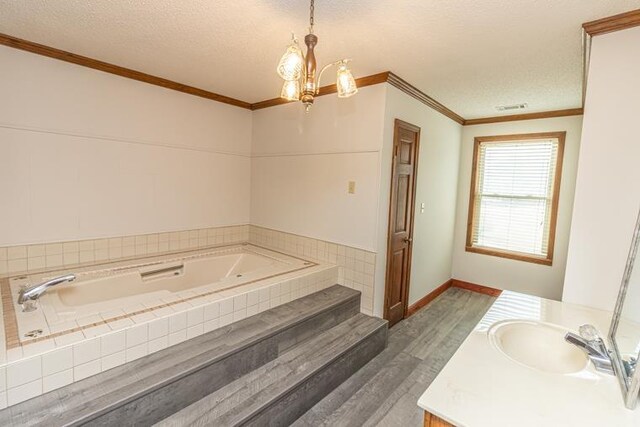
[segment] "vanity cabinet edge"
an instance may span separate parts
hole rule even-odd
[[[425,411],[424,414],[424,427],[455,427],[454,425],[434,415],[427,411]]]

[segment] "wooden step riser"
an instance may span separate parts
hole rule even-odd
[[[376,356],[383,351],[387,344],[388,330],[386,324],[377,329],[348,350],[325,366],[296,387],[288,391],[285,395],[275,398],[270,405],[237,425],[258,427],[267,426],[287,426],[292,423]]]
[[[298,343],[329,329],[360,312],[360,299],[358,295],[333,306],[329,309],[279,332],[263,340],[253,343],[221,360],[217,360],[199,370],[182,377],[169,384],[140,396],[133,396],[126,402],[112,408],[107,412],[92,415],[90,419],[79,420],[72,425],[104,426],[123,425],[133,425],[140,426],[151,425],[169,416],[276,358]]]

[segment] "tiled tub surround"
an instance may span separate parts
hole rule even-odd
[[[99,239],[4,247],[0,247],[0,277],[14,276],[42,272],[58,268],[73,269],[108,261],[137,259],[146,256],[152,256],[220,245],[249,242],[293,255],[325,263],[337,264],[339,268],[339,283],[343,285],[362,292],[362,312],[369,315],[373,313],[374,275],[376,254],[370,251],[253,225],[231,226]]]
[[[113,260],[132,259],[207,247],[247,242],[249,238],[249,225],[207,228],[180,231],[75,241],[59,242],[40,244],[0,247],[0,277],[51,270],[62,267],[67,268],[74,268]]]
[[[372,315],[373,311],[374,289],[374,277],[376,254],[373,252],[325,241],[283,232],[250,224],[249,241],[254,244],[303,258],[317,261],[321,263],[330,263],[338,266],[338,283],[361,292],[361,310],[364,314]]]
[[[4,297],[5,326],[16,316],[17,328],[5,327],[6,341],[8,349],[29,342],[39,342],[52,338],[63,339],[63,335],[121,320],[134,316],[139,316],[168,307],[265,279],[312,267],[314,263],[257,247],[242,244],[142,259],[138,261],[120,262],[75,270],[76,280],[50,288],[38,301],[36,311],[25,312],[17,302],[20,289],[29,284],[39,283],[69,272],[63,270],[17,277],[9,279],[9,290],[6,285],[1,288],[3,297],[8,293],[11,299]],[[38,338],[30,337],[28,333],[34,330],[41,331]]]
[[[54,270],[90,271],[98,264],[126,264],[136,260],[169,256],[181,252],[249,242],[254,245],[316,262],[315,266],[225,291],[184,301],[174,301],[156,310],[145,308],[144,312],[119,314],[107,323],[101,315],[97,321],[85,324],[90,319],[82,319],[72,332],[7,349],[5,327],[0,327],[0,408],[20,402],[117,366],[262,311],[338,283],[361,292],[361,312],[371,315],[373,311],[375,252],[252,225],[234,226],[56,243],[0,247],[0,282],[5,288],[3,305],[15,305],[15,296],[9,293],[9,277],[39,274]],[[14,320],[15,337],[19,328]],[[60,332],[55,326],[48,333]]]
[[[148,307],[138,310],[132,308],[130,312],[107,313],[87,320],[88,324],[81,320],[76,321],[77,325],[71,332],[58,335],[0,351],[0,407],[15,404],[165,348],[260,312],[333,285],[337,281],[338,267],[334,265],[313,263],[297,270],[219,291],[204,290],[202,295],[189,291],[155,309]],[[251,245],[249,250],[273,253]],[[2,346],[5,347],[5,328],[2,328]],[[281,254],[276,255],[281,258],[289,258]]]

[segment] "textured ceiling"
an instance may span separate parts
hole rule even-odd
[[[357,78],[389,69],[467,119],[499,115],[494,106],[526,102],[530,112],[579,107],[581,103],[581,23],[640,7],[637,0],[316,0],[316,33],[319,37],[317,55],[320,65],[344,57],[353,58],[352,68]],[[302,38],[308,23],[308,1],[296,0],[3,0],[0,4],[0,32],[173,80],[250,102],[278,97],[281,82],[275,73],[275,66],[293,31]],[[323,85],[334,82],[326,76]]]

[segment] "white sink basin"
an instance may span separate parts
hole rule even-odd
[[[511,359],[528,367],[549,373],[564,374],[572,374],[584,370],[589,362],[585,353],[577,347],[564,341],[564,336],[568,331],[557,326],[533,321],[519,320],[508,320],[494,324],[488,331],[489,340],[498,350]]]

